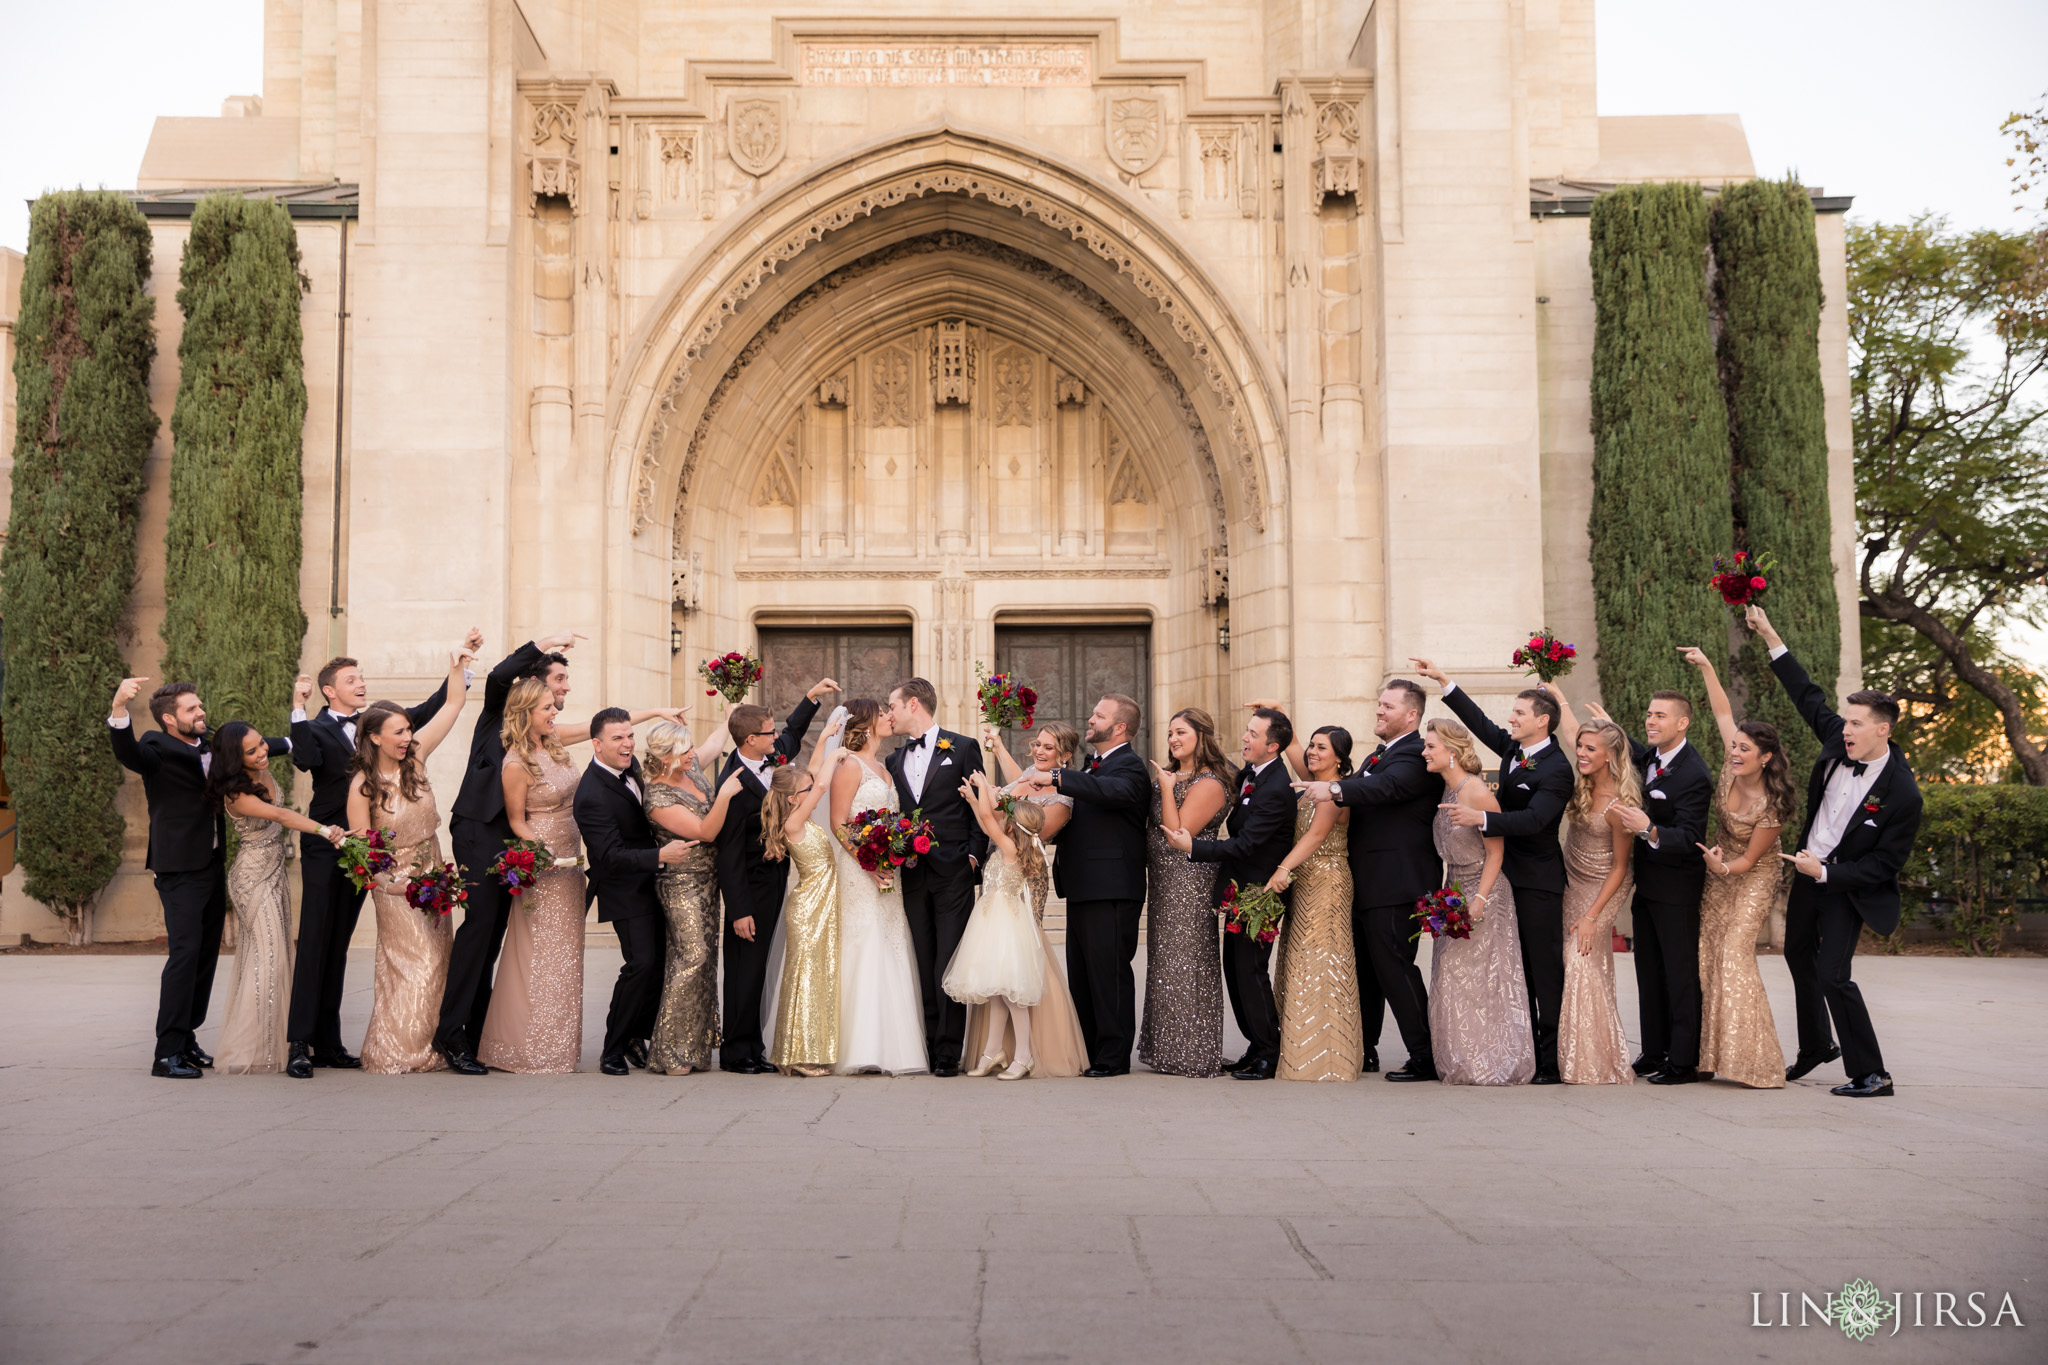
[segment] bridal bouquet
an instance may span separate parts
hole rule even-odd
[[[749,689],[762,678],[765,670],[760,660],[736,651],[700,663],[699,674],[709,685],[706,695],[722,694],[729,703],[736,705],[743,701]]]
[[[367,889],[376,876],[389,871],[395,864],[395,856],[389,851],[394,836],[391,830],[373,828],[363,835],[349,834],[338,847],[337,858],[340,866],[359,892]]]
[[[920,857],[927,855],[938,845],[931,823],[923,817],[920,808],[906,815],[882,809],[869,809],[853,813],[846,822],[846,835],[850,851],[863,869],[869,872],[888,871],[898,867],[915,866]]]
[[[1576,647],[1559,639],[1546,627],[1532,634],[1526,644],[1516,649],[1512,657],[1513,665],[1527,670],[1545,683],[1549,683],[1571,671],[1576,655]]]
[[[582,866],[582,858],[561,859],[552,855],[541,840],[516,838],[506,841],[506,848],[490,868],[491,873],[511,896],[517,897],[533,887],[541,873],[563,867]]]
[[[407,882],[405,892],[407,903],[424,913],[435,915],[448,915],[456,905],[466,902],[468,893],[466,883],[458,867],[453,862],[443,862],[437,866],[429,865],[419,870]]]
[[[1278,924],[1286,912],[1286,904],[1282,896],[1261,882],[1244,887],[1232,880],[1219,910],[1227,932],[1247,935],[1262,943],[1272,943],[1278,936]]]
[[[1419,939],[1424,932],[1433,938],[1469,939],[1473,923],[1461,891],[1461,884],[1454,883],[1449,887],[1431,892],[1417,900],[1413,915],[1418,927],[1410,940]]]
[[[1767,575],[1775,569],[1776,558],[1769,554],[1751,556],[1745,551],[1735,551],[1732,556],[1716,556],[1713,563],[1713,573],[1708,585],[1720,594],[1724,603],[1735,606],[1746,606],[1761,596],[1769,586]]]
[[[1018,682],[1010,673],[994,673],[983,678],[978,687],[978,698],[984,722],[995,729],[1032,728],[1038,696],[1034,689]],[[983,666],[978,660],[975,667],[978,674]]]

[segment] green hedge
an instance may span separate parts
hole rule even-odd
[[[1924,815],[1918,841],[1901,879],[1906,919],[1928,919],[1949,935],[1952,944],[1972,954],[1996,954],[2004,931],[2015,924],[2020,901],[2048,896],[2048,789],[2019,785],[1929,785],[1923,787]]]
[[[137,566],[137,520],[144,461],[159,426],[146,390],[155,348],[150,229],[136,206],[119,193],[68,191],[34,200],[16,336],[17,421],[7,545],[0,559],[0,618],[4,618],[6,771],[18,813],[18,857],[25,870],[25,891],[69,920],[75,938],[84,936],[88,906],[118,868],[124,823],[114,804],[122,778],[105,736],[108,703],[126,669],[120,640]]]

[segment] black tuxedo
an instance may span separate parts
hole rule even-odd
[[[898,876],[919,974],[928,1061],[933,1069],[958,1064],[965,1028],[966,1007],[943,992],[941,978],[959,944],[975,901],[976,865],[986,856],[987,840],[962,793],[969,772],[983,771],[983,756],[975,739],[934,727],[921,740],[932,747],[921,793],[912,793],[906,767],[917,740],[898,747],[885,762],[903,812],[919,811],[931,822],[937,847],[914,867],[904,867]]]
[[[1391,1006],[1409,1058],[1422,1071],[1434,1067],[1426,990],[1415,962],[1418,944],[1413,932],[1414,902],[1442,885],[1442,863],[1434,842],[1434,820],[1444,792],[1444,781],[1425,766],[1419,729],[1380,746],[1354,774],[1333,785],[1339,805],[1351,811],[1347,839],[1353,886],[1352,926],[1355,951],[1364,959],[1357,964],[1364,1044],[1376,1050],[1386,1005]]]
[[[788,859],[765,860],[760,810],[768,789],[735,752],[729,755],[716,787],[737,772],[741,783],[730,803],[716,842],[718,881],[724,907],[723,957],[724,965],[721,1068],[732,1069],[739,1064],[765,1062],[760,1013],[770,942],[779,919],[789,868]],[[771,753],[794,762],[819,706],[807,697],[791,711]],[[732,925],[749,917],[754,921],[755,935],[751,942],[735,933]]]
[[[146,867],[152,871],[164,914],[168,954],[161,978],[154,1059],[182,1054],[195,1043],[195,1031],[206,1018],[227,908],[225,877],[225,812],[207,809],[204,749],[157,730],[136,738],[133,724],[109,728],[110,744],[117,763],[142,777],[149,819]],[[291,749],[289,739],[266,739],[275,754]]]
[[[469,761],[448,823],[454,860],[462,867],[470,889],[462,921],[456,929],[435,1043],[446,1051],[473,1054],[479,1041],[490,1001],[492,968],[502,945],[511,906],[515,903],[489,870],[514,835],[506,814],[502,776],[505,752],[502,734],[505,707],[510,689],[519,678],[541,673],[545,654],[530,641],[512,652],[486,675],[481,709],[472,733]]]
[[[1188,857],[1196,863],[1221,863],[1213,901],[1220,906],[1233,880],[1243,891],[1266,883],[1294,846],[1296,799],[1285,761],[1277,756],[1255,775],[1248,768],[1240,777],[1227,820],[1228,838],[1217,840],[1195,839]],[[1244,1060],[1277,1064],[1280,1046],[1280,1025],[1272,987],[1270,965],[1272,946],[1242,934],[1224,934],[1224,977],[1237,1024],[1249,1043]]]
[[[339,867],[336,850],[323,838],[301,835],[302,897],[287,1035],[290,1042],[309,1044],[317,1053],[336,1054],[343,1052],[339,1017],[348,949],[365,893],[356,889]],[[292,757],[295,767],[311,775],[313,788],[307,814],[321,823],[346,825],[349,772],[355,748],[341,722],[324,708],[318,715],[292,724]],[[405,711],[416,731],[438,713],[447,698],[445,681],[426,701]]]
[[[1127,1071],[1136,1040],[1136,991],[1132,972],[1146,890],[1148,860],[1147,823],[1155,801],[1151,775],[1146,764],[1126,743],[1084,769],[1059,769],[1052,773],[1055,789],[1075,802],[1071,818],[1062,829],[1054,872],[1055,885],[1067,901],[1067,970],[1079,1022],[1093,1067]]]
[[[661,992],[665,925],[656,887],[659,842],[644,807],[645,780],[636,762],[623,777],[595,760],[585,768],[572,805],[587,860],[586,902],[598,902],[598,921],[614,924],[624,960],[611,1000],[602,1052],[605,1057],[622,1056],[629,1041],[651,1037]],[[640,785],[637,796],[628,779]]]
[[[1714,786],[1713,774],[1695,746],[1687,742],[1663,764],[1652,749],[1631,739],[1632,758],[1643,781],[1645,809],[1659,837],[1656,847],[1637,837],[1632,851],[1634,952],[1644,1059],[1677,1067],[1697,1065],[1701,1022],[1701,989],[1699,971],[1700,908],[1706,870],[1699,844],[1705,839]]]
[[[1504,840],[1503,872],[1513,892],[1526,983],[1530,1000],[1538,1073],[1557,1073],[1557,1033],[1563,993],[1563,895],[1567,879],[1558,830],[1575,785],[1572,762],[1553,739],[1525,763],[1520,745],[1501,727],[1491,721],[1461,688],[1447,691],[1442,698],[1480,743],[1502,758],[1498,800],[1502,810],[1486,815],[1481,832]]]
[[[1912,850],[1922,816],[1922,799],[1917,781],[1899,745],[1890,744],[1884,764],[1835,848],[1823,857],[1825,882],[1795,873],[1788,905],[1784,958],[1795,985],[1800,1055],[1817,1056],[1830,1047],[1829,1017],[1840,1039],[1844,1066],[1852,1079],[1886,1070],[1868,1009],[1851,975],[1852,958],[1863,924],[1882,935],[1896,930],[1901,914],[1898,876]],[[1843,740],[1843,721],[1795,658],[1787,652],[1771,660],[1773,670],[1823,747],[1809,779],[1806,817],[1798,847],[1807,848],[1831,778],[1849,762]]]

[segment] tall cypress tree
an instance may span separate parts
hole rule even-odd
[[[122,778],[105,736],[107,705],[126,669],[119,641],[136,570],[137,521],[144,461],[159,424],[149,404],[147,378],[155,352],[149,227],[134,203],[116,193],[73,191],[47,194],[33,202],[16,337],[17,419],[8,539],[0,564],[0,618],[4,618],[6,771],[18,812],[18,849],[27,893],[69,920],[74,942],[87,937],[89,905],[117,869],[125,825],[114,804]]]
[[[1676,689],[1693,698],[1698,719],[1707,720],[1703,686],[1676,650],[1697,645],[1721,666],[1727,654],[1727,624],[1718,599],[1706,586],[1712,560],[1731,540],[1727,415],[1717,376],[1707,294],[1708,207],[1696,184],[1626,185],[1595,200],[1591,224],[1591,262],[1596,310],[1592,389],[1594,499],[1589,520],[1601,688],[1610,712],[1634,732],[1654,690]],[[1698,723],[1690,734],[1711,762],[1718,763],[1719,742],[1712,723]]]
[[[308,406],[303,376],[300,255],[289,213],[281,204],[216,194],[196,206],[183,258],[178,300],[184,315],[180,386],[172,418],[171,504],[167,532],[163,675],[195,682],[217,722],[239,717],[268,733],[281,732],[307,622],[300,601],[303,427]],[[281,780],[289,778],[283,755],[273,761]]]
[[[1817,346],[1822,293],[1812,200],[1798,180],[1748,182],[1722,193],[1712,215],[1721,375],[1730,417],[1735,545],[1778,560],[1763,602],[1781,635],[1824,691],[1834,693],[1840,654],[1839,604],[1833,576],[1825,407]],[[1747,636],[1735,657],[1731,689],[1746,718],[1767,721],[1779,728],[1795,775],[1809,772],[1819,746],[1769,669],[1768,653],[1758,638]]]

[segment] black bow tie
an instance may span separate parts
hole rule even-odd
[[[910,740],[904,747],[905,752],[917,751],[925,746],[930,736],[930,732]]]
[[[1859,762],[1845,759],[1845,765],[1850,771],[1852,777],[1859,778],[1863,776],[1867,770],[1868,762]]]

